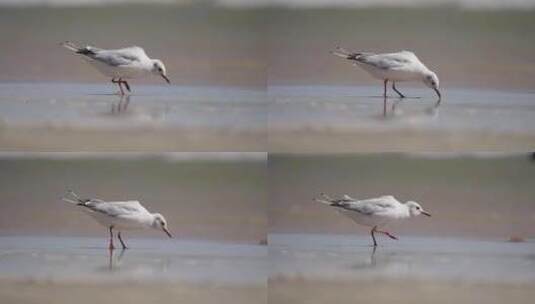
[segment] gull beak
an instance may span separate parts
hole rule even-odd
[[[440,92],[437,88],[433,88],[437,95],[438,95],[440,101],[441,97],[441,93]]]
[[[431,217],[431,214],[425,211],[421,211],[421,213],[429,217]]]
[[[167,228],[163,227],[162,226],[162,230],[170,237],[168,238],[173,238],[173,237]]]
[[[166,75],[162,74],[160,75],[165,79],[168,84],[170,84],[170,80],[169,79]]]

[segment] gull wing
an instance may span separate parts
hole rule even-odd
[[[396,69],[415,63],[420,63],[419,59],[417,58],[415,54],[409,51],[400,51],[402,52],[394,53],[382,54],[364,55],[357,58],[358,62],[372,66],[379,69],[386,70],[392,70]]]
[[[97,199],[91,199],[80,205],[85,207],[95,212],[101,213],[113,217],[117,217],[130,215],[138,213],[149,214],[148,210],[141,205],[138,201],[126,201],[108,202]]]
[[[126,48],[113,50],[105,50],[97,49],[92,52],[85,55],[93,59],[104,63],[111,66],[120,66],[129,65],[135,62],[140,62],[145,59],[149,59],[145,52],[141,47],[134,46]]]
[[[396,208],[399,203],[393,196],[384,196],[365,200],[355,201],[349,201],[339,204],[338,206],[344,209],[357,212],[365,215],[380,214],[388,211],[388,210]]]
[[[144,49],[138,46],[131,46],[133,47],[129,47],[115,50],[109,50],[111,51],[119,53],[126,57],[133,57],[141,59],[149,59],[149,58],[145,52]]]

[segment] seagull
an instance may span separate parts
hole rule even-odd
[[[152,228],[163,231],[171,238],[173,238],[167,227],[167,223],[163,215],[156,213],[149,213],[147,209],[141,205],[139,201],[105,201],[98,199],[82,199],[72,191],[68,191],[62,200],[83,207],[85,211],[89,213],[96,221],[105,226],[109,227],[110,236],[109,245],[109,249],[112,250],[115,248],[113,244],[113,229],[116,228],[119,230],[117,235],[123,249],[128,249],[121,236],[121,230],[144,228]],[[72,196],[69,199],[68,195]]]
[[[432,215],[427,212],[417,203],[413,201],[409,201],[405,203],[401,203],[392,196],[383,196],[376,198],[372,198],[364,200],[357,200],[345,195],[340,199],[334,199],[322,193],[320,198],[314,199],[318,202],[337,208],[338,211],[349,217],[358,224],[371,227],[371,236],[373,240],[373,246],[376,248],[377,244],[374,233],[376,232],[384,234],[393,239],[397,240],[398,238],[388,232],[379,229],[394,220],[405,219],[423,214],[430,217]]]
[[[102,49],[90,46],[80,47],[71,42],[67,41],[60,44],[64,47],[76,53],[81,55],[100,72],[106,76],[111,77],[111,81],[119,86],[121,95],[125,95],[121,84],[125,85],[126,89],[130,92],[130,87],[128,83],[125,79],[137,78],[151,74],[161,76],[167,83],[171,83],[166,73],[166,69],[162,61],[158,59],[153,59],[149,58],[141,47],[135,46],[119,49]]]
[[[379,79],[384,81],[384,93],[383,95],[386,99],[387,87],[388,81],[392,81],[392,89],[402,98],[406,97],[398,90],[395,85],[397,81],[422,81],[428,87],[434,90],[438,96],[439,100],[441,99],[441,94],[439,90],[439,80],[436,74],[424,65],[413,52],[407,51],[403,51],[392,53],[379,54],[364,52],[350,52],[338,46],[335,51],[331,51],[331,54],[354,62],[354,66],[360,66],[375,78]]]

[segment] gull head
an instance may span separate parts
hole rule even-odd
[[[157,59],[153,59],[152,62],[152,73],[165,79],[167,83],[170,83],[170,81],[168,77],[167,78],[166,70],[165,66],[162,61]]]
[[[410,216],[417,216],[421,214],[423,214],[430,217],[431,215],[431,214],[427,212],[417,203],[413,201],[409,201],[405,203],[409,211]]]
[[[168,229],[167,223],[165,219],[162,215],[158,213],[154,213],[153,216],[153,221],[151,225],[153,229],[161,230],[165,232],[171,239],[172,237],[172,236]]]
[[[434,72],[430,71],[427,71],[424,75],[423,81],[426,86],[433,89],[437,94],[440,100],[441,97],[441,94],[439,90],[439,80],[437,76]]]

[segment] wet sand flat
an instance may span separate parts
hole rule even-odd
[[[407,280],[385,281],[364,281],[360,280],[346,281],[330,281],[275,278],[269,281],[269,302],[282,304],[291,303],[368,303],[372,304],[383,303],[397,303],[401,304],[424,303],[490,303],[494,304],[507,303],[530,303],[535,295],[534,284],[513,285],[509,284],[489,284],[485,283],[467,284],[456,282],[443,282]]]
[[[264,151],[266,145],[262,139],[267,137],[266,132],[260,131],[239,131],[196,128],[188,129],[161,129],[143,128],[131,130],[91,130],[50,127],[46,128],[38,127],[0,128],[0,149],[4,151],[94,151],[137,151],[144,152],[177,151],[187,152],[202,151]]]
[[[106,303],[173,303],[179,300],[184,303],[224,303],[243,304],[256,303],[260,304],[267,303],[267,293],[265,288],[259,287],[238,287],[234,286],[228,287],[205,285],[197,285],[177,283],[142,284],[136,283],[114,283],[110,284],[78,283],[59,283],[12,281],[0,280],[0,299],[6,303],[26,303],[30,304],[53,303],[79,303],[83,304]]]
[[[415,151],[455,152],[464,151],[501,151],[515,152],[520,150],[525,151],[532,149],[535,142],[535,136],[530,134],[515,135],[499,134],[491,135],[485,132],[464,132],[464,134],[452,134],[448,132],[439,132],[417,131],[408,129],[389,132],[362,132],[358,130],[334,130],[330,128],[317,129],[282,131],[269,131],[270,151],[293,153],[348,153],[356,151],[361,152],[375,152],[380,150],[384,152]]]

